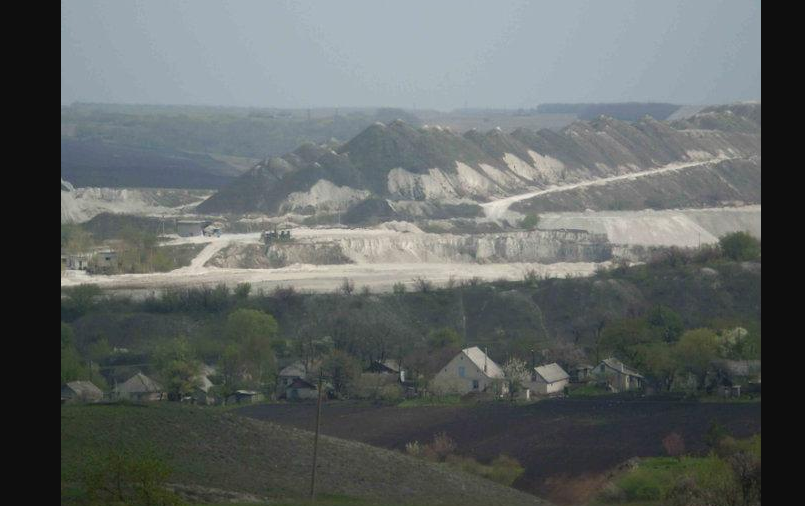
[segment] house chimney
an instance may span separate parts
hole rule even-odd
[[[489,348],[485,347],[484,354],[484,371],[486,374],[487,370],[487,353],[488,349]]]

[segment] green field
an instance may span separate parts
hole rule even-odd
[[[82,476],[93,455],[102,455],[116,448],[156,448],[173,472],[165,482],[191,486],[198,486],[253,495],[268,500],[272,504],[304,505],[309,490],[312,447],[312,433],[243,417],[221,410],[163,403],[145,406],[116,404],[63,406],[61,413],[61,475],[63,504],[80,504]],[[401,453],[377,448],[360,443],[322,436],[320,441],[317,477],[318,505],[345,505],[406,504],[429,505],[494,505],[545,504],[535,497],[453,469],[445,465],[416,460]]]

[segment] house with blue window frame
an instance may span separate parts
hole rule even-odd
[[[505,376],[501,367],[490,358],[478,347],[465,348],[458,354],[436,374],[431,383],[431,390],[438,395],[451,394],[465,394],[473,392],[484,392],[503,393],[505,386],[504,380]]]

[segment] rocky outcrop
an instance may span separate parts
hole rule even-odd
[[[142,188],[134,189],[85,187],[75,188],[68,182],[62,180],[61,191],[61,223],[81,223],[89,220],[100,213],[120,213],[136,215],[173,215],[181,211],[184,207],[192,205],[201,201],[209,195],[212,191],[205,190]]]
[[[468,235],[380,232],[369,234],[297,239],[291,243],[271,245],[267,250],[261,245],[233,244],[223,249],[205,265],[209,266],[235,268],[275,268],[295,264],[336,264],[345,263],[376,264],[425,262],[430,263],[513,263],[603,262],[612,259],[612,248],[605,235],[576,230],[540,230],[530,232]]]

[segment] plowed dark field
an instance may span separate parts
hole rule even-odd
[[[457,453],[487,462],[502,453],[518,459],[526,470],[513,486],[561,504],[573,502],[584,493],[576,488],[594,487],[608,470],[631,457],[664,455],[661,439],[673,431],[682,435],[688,452],[696,453],[706,450],[703,438],[712,420],[722,424],[737,438],[761,432],[761,403],[703,403],[638,399],[556,399],[518,406],[503,402],[483,403],[471,406],[377,407],[355,402],[330,402],[323,405],[321,428],[324,434],[355,440],[390,449],[403,449],[406,443],[414,440],[429,441],[436,432],[444,431],[457,442]],[[242,415],[313,431],[315,420],[315,404],[273,404],[243,407],[236,412]]]

